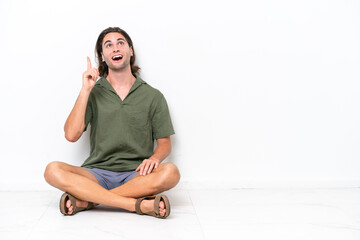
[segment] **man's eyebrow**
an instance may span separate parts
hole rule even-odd
[[[105,45],[109,42],[111,42],[111,40],[106,40],[108,41],[105,41],[103,45]],[[118,38],[117,41],[118,41],[122,40],[126,42],[126,40],[122,38]]]

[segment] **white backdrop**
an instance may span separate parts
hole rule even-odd
[[[328,1],[322,0],[288,1],[284,0],[230,1],[166,1],[152,0],[79,1],[1,0],[0,5],[1,88],[0,101],[1,112],[0,133],[0,190],[50,189],[43,179],[43,172],[47,163],[57,160],[80,165],[89,154],[88,132],[76,143],[67,142],[64,137],[63,126],[81,88],[81,76],[86,67],[86,56],[90,56],[94,64],[94,48],[97,35],[108,26],[118,26],[126,30],[133,40],[143,79],[163,92],[168,101],[176,133],[172,138],[174,150],[168,160],[178,165],[182,175],[182,182],[195,186],[239,187],[297,185],[323,185],[360,186],[360,115],[359,111],[360,95],[360,2],[347,0]]]

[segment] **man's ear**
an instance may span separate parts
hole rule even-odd
[[[103,53],[101,53],[102,61],[103,62],[104,62],[104,58]]]
[[[130,48],[131,56],[133,56],[133,47]]]

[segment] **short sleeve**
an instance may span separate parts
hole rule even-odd
[[[160,138],[167,137],[174,134],[175,133],[173,127],[168,107],[165,97],[159,92],[156,96],[153,103],[153,110],[154,108],[153,114],[151,120],[153,136],[154,139],[158,139]]]
[[[92,105],[92,94],[90,94],[87,104],[85,115],[85,127],[84,131],[86,131],[88,125],[91,121],[93,116]]]

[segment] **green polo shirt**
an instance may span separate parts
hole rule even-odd
[[[138,76],[123,102],[106,78],[99,79],[90,94],[87,106],[85,120],[86,127],[90,123],[91,127],[90,140],[90,154],[81,167],[93,168],[97,168],[114,171],[128,171],[135,170],[141,163],[144,159],[148,158],[153,154],[154,148],[154,139],[162,138],[174,134],[173,128],[166,100],[160,91],[154,88],[149,85]]]

